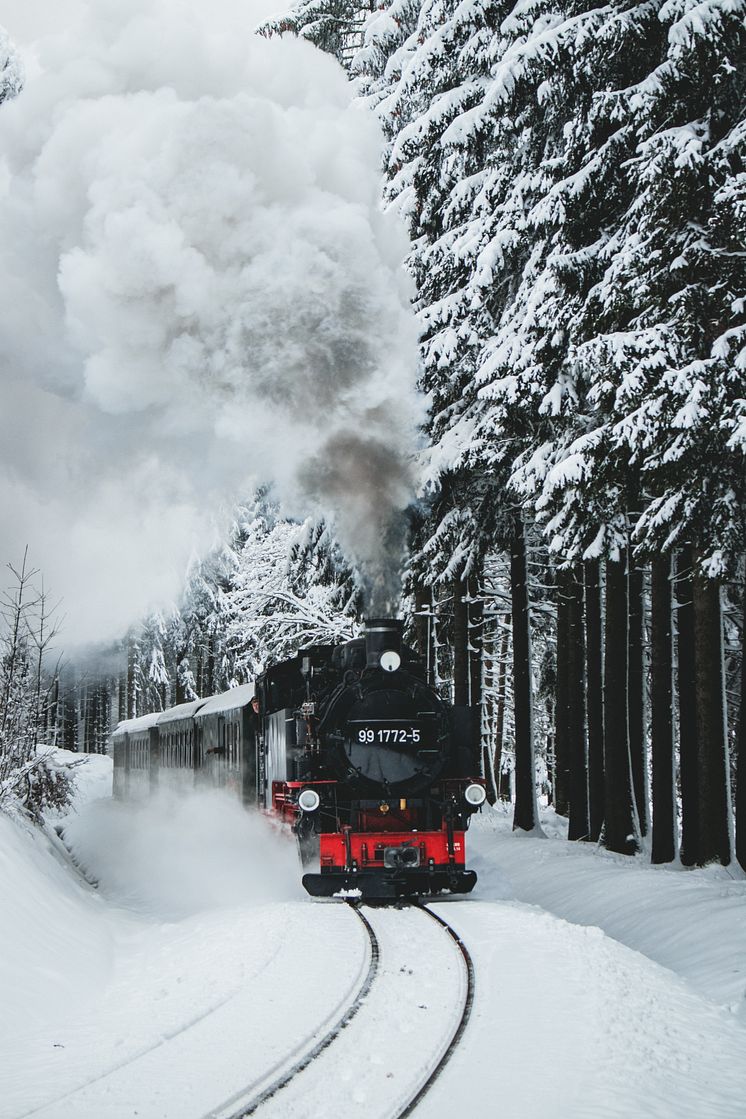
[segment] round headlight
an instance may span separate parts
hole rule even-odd
[[[401,656],[395,651],[389,650],[382,653],[380,659],[380,666],[384,671],[391,672],[398,670],[401,664]]]
[[[466,787],[464,791],[464,797],[468,804],[473,807],[478,807],[482,805],[486,798],[486,793],[485,789],[481,784],[473,783]]]
[[[317,791],[313,789],[308,788],[302,790],[298,798],[298,805],[303,812],[309,813],[317,810],[320,804],[320,797]]]

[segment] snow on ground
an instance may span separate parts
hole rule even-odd
[[[360,927],[346,907],[307,900],[300,890],[292,845],[219,793],[130,807],[97,796],[110,788],[110,759],[93,757],[78,773],[78,807],[60,823],[76,861],[98,888],[78,873],[51,829],[47,835],[0,814],[0,936],[5,949],[0,956],[0,1119],[119,1119],[197,1119],[263,1075],[339,1011],[365,970],[365,944]],[[462,935],[474,959],[478,987],[472,1020],[456,1055],[416,1114],[424,1119],[439,1119],[457,1104],[462,1114],[476,1113],[488,1102],[525,1119],[541,1119],[551,1108],[580,1118],[741,1119],[746,1092],[745,966],[746,881],[720,869],[686,872],[609,855],[589,845],[565,843],[557,818],[545,817],[546,840],[514,836],[507,814],[498,809],[482,812],[469,835],[470,862],[481,876],[474,896],[435,904]],[[372,1055],[364,1109],[377,1119],[375,1079],[405,1083],[428,1001],[426,975],[420,1000],[386,995],[387,1015],[361,1013],[344,1032],[346,1047]],[[339,1114],[355,1095],[355,1074],[342,1046],[327,1052],[329,1091],[314,1096],[314,1119]],[[441,971],[411,933],[398,938],[395,926],[389,939],[402,983],[428,969],[430,986]],[[385,1049],[381,1041],[392,1032],[402,1043]],[[304,1119],[302,1093],[292,1114]]]
[[[458,1101],[460,1115],[480,1115],[486,1100],[495,1100],[502,1114],[537,1119],[553,1114],[582,1119],[743,1119],[746,1094],[746,1035],[732,1015],[708,1002],[670,972],[604,935],[599,929],[574,925],[518,902],[468,901],[436,904],[434,908],[455,926],[474,956],[477,975],[476,999],[467,1044],[460,1046],[436,1086],[417,1111],[417,1119],[442,1119],[452,1101]]]
[[[82,803],[96,788],[108,759],[92,759],[93,766],[79,782],[79,807],[61,823],[78,864],[100,883],[96,890],[71,866],[53,832],[46,834],[0,814],[0,933],[5,949],[0,958],[3,1013],[0,1025],[0,1116],[4,1119],[35,1115],[49,1119],[104,1119],[109,1115],[201,1115],[269,1069],[346,1000],[359,975],[366,944],[352,915],[343,907],[327,906],[314,915],[315,937],[308,938],[308,906],[300,889],[293,846],[220,793],[127,808],[106,798]]]
[[[592,844],[564,842],[567,822],[550,811],[543,812],[544,839],[517,835],[511,832],[512,814],[499,807],[483,810],[468,833],[472,865],[479,875],[475,898],[512,898],[538,906],[575,923],[601,927],[608,935],[677,973],[708,998],[734,1011],[746,1027],[746,876],[738,869],[711,867],[693,870],[675,866],[652,866],[645,859],[616,855]]]

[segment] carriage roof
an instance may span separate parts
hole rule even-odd
[[[154,727],[187,719],[198,718],[245,707],[255,696],[255,685],[253,681],[213,696],[184,703],[160,712],[155,712],[132,719],[119,722],[112,735],[132,734],[141,733]]]
[[[148,730],[157,724],[161,716],[162,712],[154,712],[136,718],[120,721],[114,730],[112,735],[129,734],[136,734]]]
[[[160,713],[157,722],[158,726],[187,719],[192,719],[196,713],[207,701],[202,699],[198,699],[189,702],[183,703],[168,709]]]
[[[244,708],[255,697],[255,683],[251,682],[238,686],[218,695],[208,698],[195,716],[198,719],[228,710]]]

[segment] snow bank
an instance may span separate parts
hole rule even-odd
[[[742,1119],[746,1078],[743,1031],[732,1014],[701,997],[679,977],[593,928],[579,927],[520,902],[469,901],[434,905],[462,936],[475,958],[476,996],[468,1033],[432,1092],[417,1109],[418,1119],[442,1119],[458,1100],[459,1115],[502,1115],[541,1119],[554,1115],[593,1119]]]
[[[511,817],[502,809],[483,810],[469,834],[472,866],[480,875],[475,895],[484,899],[511,898],[537,905],[574,923],[601,927],[608,935],[680,975],[704,996],[734,1011],[746,1024],[746,879],[725,869],[712,867],[698,870],[652,866],[641,858],[619,857],[593,845],[564,842],[566,822],[551,812],[543,813],[542,824],[547,835],[555,838],[539,839],[516,835],[511,830]]]
[[[0,944],[0,987],[4,1011],[0,1017],[0,1052],[19,1031],[40,1025],[49,1017],[64,1013],[72,1001],[85,1006],[108,976],[112,953],[111,930],[102,905],[91,889],[71,872],[68,862],[53,840],[35,828],[0,812]]]
[[[3,1008],[0,1018],[0,1119],[14,1119],[51,1100],[49,1115],[59,1117],[66,1094],[128,1064],[231,1001],[251,976],[263,974],[288,936],[292,981],[302,983],[306,919],[294,847],[221,793],[132,807],[111,800],[111,758],[55,751],[55,761],[75,765],[76,797],[72,811],[56,824],[96,888],[77,871],[50,823],[46,832],[0,812],[0,986]],[[230,1028],[239,1039],[243,1036],[238,1020]],[[219,1099],[224,1085],[208,1083]],[[193,1075],[205,1080],[196,1063]]]
[[[0,991],[0,1119],[16,1119],[39,1110],[49,1119],[126,1115],[198,1117],[281,1058],[288,1044],[297,1044],[329,1012],[324,998],[340,1001],[357,971],[360,945],[346,953],[350,932],[343,913],[331,905],[321,912],[317,941],[308,942],[308,902],[283,901],[292,894],[287,874],[293,862],[295,888],[300,891],[292,847],[264,832],[220,796],[158,818],[140,809],[128,819],[125,807],[105,799],[91,800],[63,823],[77,853],[101,877],[96,890],[79,876],[55,838],[0,813]],[[260,878],[246,864],[270,858]],[[96,788],[93,780],[80,786],[81,801]],[[287,1023],[293,997],[301,1001],[299,1012]],[[191,830],[180,836],[175,829],[183,823]]]
[[[410,501],[409,456],[422,406],[416,393],[417,335],[401,263],[406,247],[403,231],[379,207],[381,137],[373,116],[353,105],[346,75],[333,59],[300,40],[255,37],[252,28],[268,14],[266,0],[223,0],[207,5],[191,0],[67,0],[65,20],[37,5],[31,19],[26,0],[7,0],[2,15],[11,35],[26,35],[27,84],[21,95],[0,110],[0,256],[6,288],[0,309],[0,362],[4,403],[0,426],[0,510],[8,540],[28,541],[35,562],[65,601],[68,638],[100,641],[116,635],[153,603],[174,597],[195,544],[209,547],[233,500],[258,480],[276,480],[289,510],[307,513],[309,504],[336,515],[338,530],[354,556],[371,564],[386,562],[386,520]]]

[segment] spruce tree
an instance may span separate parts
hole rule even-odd
[[[24,72],[20,57],[15,47],[4,28],[0,27],[0,103],[18,95],[23,87],[24,81]]]
[[[369,8],[365,3],[351,2],[347,0],[303,0],[284,13],[259,27],[261,35],[269,36],[287,33],[294,34],[311,42],[322,50],[334,56],[345,68],[349,69],[352,59],[360,48],[366,12]]]

